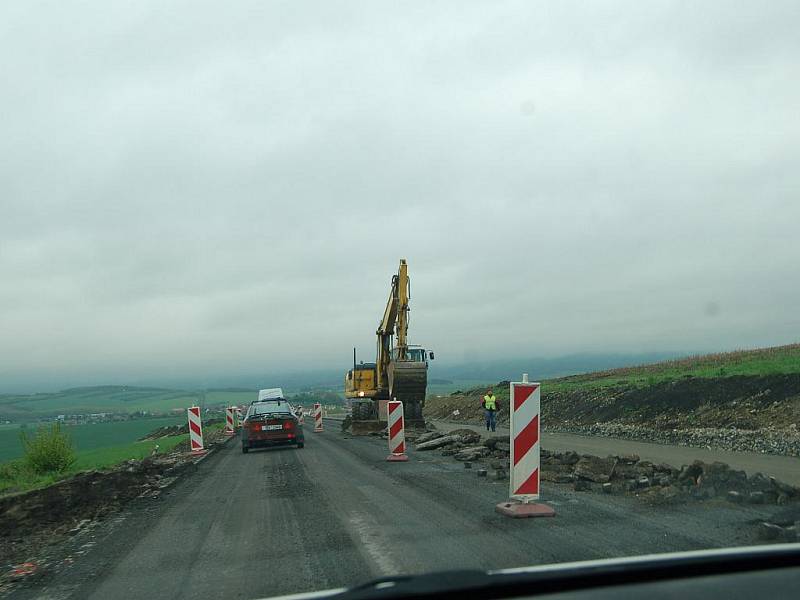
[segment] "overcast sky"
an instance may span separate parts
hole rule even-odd
[[[182,376],[232,375],[285,368],[347,368],[355,344],[366,359],[374,354],[374,331],[400,258],[408,258],[412,280],[412,341],[433,348],[444,361],[589,352],[695,351],[787,343],[800,339],[800,2],[783,2],[359,2],[8,2],[0,6],[0,390],[51,380],[124,382]]]

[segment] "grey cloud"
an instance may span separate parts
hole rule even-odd
[[[145,379],[174,374],[249,372],[307,364],[334,369],[347,364],[351,345],[370,353],[391,274],[401,256],[409,258],[413,282],[413,336],[448,357],[548,356],[581,351],[673,351],[729,348],[796,341],[799,249],[796,240],[800,155],[797,3],[613,3],[238,3],[225,7],[209,2],[138,3],[132,6],[18,2],[0,7],[0,76],[5,82],[0,111],[0,378],[35,381],[38,373]]]

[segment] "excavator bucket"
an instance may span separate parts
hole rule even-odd
[[[390,361],[387,371],[389,380],[389,398],[403,402],[405,419],[409,426],[422,426],[424,422],[422,416],[422,409],[424,405],[427,382],[427,364],[423,362],[405,361]]]

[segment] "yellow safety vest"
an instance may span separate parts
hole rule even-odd
[[[494,395],[490,396],[486,395],[484,398],[484,408],[488,410],[496,410],[496,399]]]

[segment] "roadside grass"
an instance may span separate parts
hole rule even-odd
[[[634,387],[641,388],[684,378],[712,378],[738,376],[762,376],[800,373],[800,343],[778,347],[694,356],[643,365],[541,380],[546,392],[563,392],[581,390],[600,390],[610,387]],[[509,390],[508,385],[483,386],[464,388],[463,396],[482,396],[487,387],[492,387],[495,394],[501,402],[508,400]],[[531,381],[535,380],[535,364],[531,370]],[[429,397],[434,396],[429,390]]]
[[[188,434],[182,434],[158,439],[131,443],[126,445],[100,448],[79,453],[73,471],[76,472],[107,468],[121,463],[125,461],[135,459],[139,460],[151,455],[155,445],[159,446],[158,453],[167,453],[180,443],[188,439]]]
[[[599,388],[623,386],[632,387],[644,387],[688,377],[697,378],[711,378],[737,376],[758,376],[800,373],[800,343],[784,346],[762,349],[694,356],[651,364],[571,376],[546,381],[548,391],[565,391],[580,388]]]
[[[186,423],[185,416],[181,416],[95,423],[63,427],[63,431],[69,435],[76,448],[81,451],[93,450],[98,448],[116,446],[132,443],[152,431],[161,427],[175,425],[182,425]],[[0,428],[0,461],[12,460],[22,456],[23,450],[19,435],[22,429],[19,424]],[[23,430],[34,433],[37,424],[27,424]]]
[[[110,468],[128,460],[141,459],[150,456],[155,446],[159,446],[159,454],[169,452],[182,442],[188,440],[188,433],[155,440],[139,441],[121,445],[78,451],[76,461],[69,470],[59,474],[36,475],[28,470],[21,459],[0,463],[0,495],[22,492],[44,487],[68,478],[83,471]],[[221,422],[204,427],[204,433],[220,429],[225,426]]]

